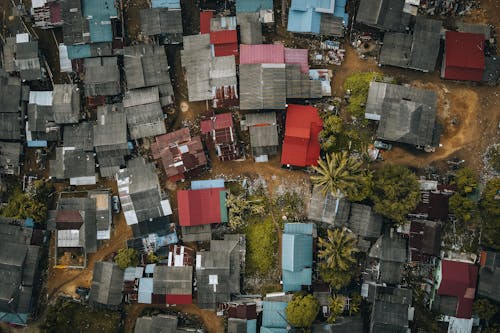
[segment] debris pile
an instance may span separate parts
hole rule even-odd
[[[345,54],[345,49],[341,47],[341,43],[337,41],[327,40],[321,42],[319,48],[311,52],[312,58],[312,62],[316,65],[332,64],[340,66],[344,60]]]
[[[420,0],[420,13],[428,15],[437,16],[462,16],[468,14],[471,10],[479,7],[479,4],[477,0]]]

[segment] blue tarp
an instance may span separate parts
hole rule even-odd
[[[25,227],[33,228],[34,226],[34,220],[31,218],[26,218],[25,223]]]
[[[180,0],[152,0],[152,8],[166,8],[177,9],[181,9]]]
[[[196,190],[214,188],[224,188],[224,179],[211,179],[209,180],[202,180],[192,181],[191,184],[191,190]]]
[[[271,0],[237,0],[236,3],[236,12],[239,13],[257,12],[260,10],[264,10],[273,9],[273,1]]]
[[[288,303],[286,302],[276,302],[262,301],[263,310],[262,321],[262,326],[269,328],[286,328],[287,326],[285,309]]]
[[[34,141],[27,141],[27,146],[30,147],[47,147],[47,141],[43,140],[36,140]]]
[[[84,45],[69,45],[67,46],[68,58],[71,59],[76,59],[87,58],[91,57],[91,50],[90,45],[86,44]]]

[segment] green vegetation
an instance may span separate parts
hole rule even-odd
[[[497,172],[500,173],[500,144],[496,144],[488,149],[486,156],[488,162],[492,169]]]
[[[321,277],[325,282],[329,283],[332,288],[338,290],[350,283],[354,275],[355,269],[356,259],[354,255],[358,250],[356,247],[357,240],[354,234],[350,233],[345,229],[337,229],[333,230],[329,229],[327,232],[327,238],[318,238],[318,244],[320,249],[318,252],[318,257],[321,262],[319,265],[319,272]]]
[[[384,166],[376,171],[373,178],[373,192],[371,198],[374,203],[374,211],[392,220],[397,223],[404,223],[406,215],[415,209],[420,199],[419,184],[416,175],[407,168],[400,165],[389,165]]]
[[[370,82],[375,81],[381,80],[384,76],[380,73],[374,72],[367,72],[363,73],[356,73],[349,76],[344,83],[343,87],[345,91],[350,91],[350,100],[349,104],[345,109],[353,116],[360,119],[364,119],[365,104],[367,100]]]
[[[270,208],[272,213],[275,217],[279,224],[282,229],[283,223],[282,217],[285,216],[287,221],[301,221],[305,219],[305,206],[302,195],[298,193],[294,192],[286,192],[274,198],[270,203],[271,207]]]
[[[488,322],[493,318],[498,311],[499,309],[496,305],[492,303],[488,300],[484,298],[480,298],[480,299],[475,300],[473,304],[473,313],[477,315],[480,319],[485,321]]]
[[[230,193],[226,201],[229,212],[229,220],[228,225],[232,231],[238,232],[242,232],[247,225],[248,218],[255,214],[264,214],[266,210],[265,204],[262,198],[257,197],[253,198],[248,198],[243,194],[233,195],[235,194]]]
[[[50,195],[53,190],[52,184],[39,180],[34,182],[31,192],[22,192],[20,188],[16,187],[10,195],[7,205],[1,209],[0,214],[1,216],[19,219],[25,219],[31,217],[36,223],[45,223],[47,216],[48,206],[50,202]]]
[[[325,114],[323,117],[323,129],[320,133],[320,141],[322,150],[328,153],[331,153],[335,151],[350,150],[360,149],[368,139],[363,131],[356,127],[343,121],[341,117],[331,114]]]
[[[489,246],[498,250],[500,250],[500,245],[498,240],[500,239],[500,200],[496,199],[500,195],[498,192],[500,189],[500,177],[496,177],[488,182],[483,192],[479,205],[483,222],[482,237],[484,243]]]
[[[246,229],[247,254],[246,255],[246,273],[250,275],[255,274],[269,274],[276,265],[276,256],[278,245],[278,241],[275,224],[270,216],[266,218],[255,218],[250,221]]]
[[[362,301],[362,299],[361,295],[357,293],[353,293],[352,295],[351,293],[351,298],[349,311],[349,315],[351,315],[355,314],[359,312]]]
[[[119,250],[116,256],[114,257],[114,261],[117,263],[120,268],[124,269],[128,267],[134,267],[138,265],[139,264],[139,260],[138,256],[139,254],[137,250],[130,248],[124,248]]]
[[[359,159],[348,155],[347,151],[333,153],[326,156],[326,161],[320,159],[317,166],[312,167],[318,174],[311,176],[311,181],[318,186],[324,195],[328,193],[341,193],[345,195],[353,201],[360,201],[366,198],[370,191],[370,175],[362,166],[363,162]]]
[[[73,332],[77,333],[90,332],[115,333],[121,331],[120,324],[121,317],[120,313],[107,310],[94,310],[87,306],[59,298],[55,304],[49,306],[45,320],[41,326],[41,332],[46,333]]]
[[[310,294],[303,295],[299,293],[294,295],[292,299],[288,304],[285,311],[287,317],[287,321],[292,325],[297,328],[309,328],[312,324],[318,314],[320,306],[318,300],[314,296]]]
[[[450,197],[449,201],[449,205],[450,211],[454,214],[456,218],[462,222],[467,223],[473,221],[477,215],[477,207],[476,203],[472,200],[464,196],[457,192]]]
[[[471,169],[466,167],[457,171],[454,182],[457,186],[459,192],[464,195],[474,192],[477,188],[478,184],[478,177],[476,173]]]
[[[335,323],[338,317],[343,313],[346,301],[346,297],[342,295],[336,295],[332,297],[331,296],[329,302],[330,310],[330,314],[326,321],[329,323]]]

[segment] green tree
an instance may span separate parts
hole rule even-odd
[[[498,307],[485,298],[481,298],[474,301],[473,306],[473,313],[475,314],[481,319],[488,323],[495,315],[498,311]]]
[[[247,222],[250,216],[255,215],[261,215],[265,213],[266,209],[265,204],[261,198],[257,197],[252,197],[248,198],[243,194],[235,195],[231,193],[228,196],[226,203],[229,211],[229,220],[228,225],[232,231],[241,231],[247,226]]]
[[[138,265],[139,264],[139,260],[138,256],[139,254],[137,250],[130,248],[124,248],[119,250],[116,256],[114,257],[114,261],[117,263],[120,268],[124,269],[128,267],[134,267]]]
[[[352,295],[351,293],[351,298],[349,311],[349,315],[352,315],[359,312],[362,299],[361,295],[357,293],[353,293]]]
[[[349,232],[345,229],[334,229],[336,230],[327,229],[327,238],[319,238],[318,241],[320,249],[318,252],[318,257],[323,260],[328,268],[339,271],[349,271],[356,262],[354,255],[358,250],[356,247],[357,240],[355,235]]]
[[[319,274],[322,280],[327,283],[335,290],[339,290],[344,287],[348,285],[351,281],[353,277],[353,271],[349,270],[350,271],[335,270],[331,269],[324,263],[320,263],[318,267],[319,267]]]
[[[393,165],[389,164],[384,166],[376,171],[373,178],[372,199],[374,203],[374,211],[392,220],[397,223],[404,223],[406,215],[415,209],[420,199],[420,195],[419,184],[416,175],[407,168],[400,165]]]
[[[8,204],[1,209],[1,216],[19,219],[33,218],[34,222],[41,223],[45,222],[47,215],[47,208],[46,204],[37,198],[35,194],[29,193],[24,193],[20,190],[16,189],[9,198]]]
[[[370,185],[368,173],[362,166],[363,162],[357,158],[348,155],[346,151],[326,155],[326,160],[319,159],[318,166],[312,167],[318,174],[311,176],[311,181],[318,186],[324,195],[331,193],[342,193],[348,197],[352,197],[358,200],[363,196],[361,194],[366,193],[366,187]]]
[[[376,72],[365,72],[363,73],[356,73],[349,76],[345,81],[343,86],[345,91],[350,91],[350,99],[349,104],[345,109],[353,116],[360,118],[364,118],[364,114],[365,106],[367,100],[370,82],[380,80],[383,78],[383,74]]]
[[[318,300],[314,296],[310,294],[302,295],[304,294],[295,294],[292,299],[288,304],[285,310],[287,321],[292,325],[297,328],[309,328],[317,317],[320,307]]]
[[[498,177],[490,180],[484,189],[482,195],[479,205],[483,222],[482,236],[485,244],[493,248],[500,250],[500,198],[500,193],[497,192],[500,190],[500,177]]]
[[[471,169],[466,167],[457,171],[454,182],[457,186],[459,192],[464,195],[470,193],[474,192],[477,188],[478,184],[478,177],[476,173]]]
[[[147,260],[149,264],[154,264],[158,263],[159,260],[158,256],[156,256],[154,252],[149,252],[147,256]]]
[[[450,210],[455,216],[459,220],[466,223],[472,221],[475,217],[477,213],[477,207],[474,201],[463,196],[459,193],[455,193],[450,197],[449,202],[449,206]]]
[[[329,298],[330,314],[328,318],[327,317],[327,322],[330,323],[335,323],[337,319],[344,311],[344,309],[346,301],[346,297],[342,295],[339,294]]]

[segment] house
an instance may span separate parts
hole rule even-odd
[[[420,186],[421,195],[421,199],[414,211],[410,216],[436,221],[440,221],[444,222],[448,220],[449,216],[449,199],[457,189],[451,185],[436,184],[436,186],[430,189]]]
[[[26,32],[21,34],[17,34],[15,38],[15,44],[13,48],[14,52],[14,57],[15,71],[19,72],[22,81],[26,81],[43,80],[45,77],[44,70],[41,65],[39,54],[38,41],[34,41],[30,39],[30,35]],[[14,40],[12,39],[7,40],[7,44],[11,44]],[[10,56],[8,51],[4,56],[5,57]]]
[[[425,220],[413,220],[410,222],[409,239],[409,262],[430,262],[434,258],[440,256],[441,248],[441,224],[437,222]]]
[[[169,73],[169,68],[164,46],[145,44],[137,44],[139,45],[128,46],[124,48],[124,69],[127,81],[127,89],[133,89],[156,86],[159,88],[160,100],[162,107],[173,103],[173,95],[174,95]]]
[[[412,299],[412,289],[378,286],[371,286],[373,290],[373,294],[371,300],[373,304],[370,321],[369,333],[382,333],[391,332],[406,333],[409,329],[409,321],[413,320],[413,308],[411,307]]]
[[[225,101],[230,101],[238,98],[235,57],[234,55],[214,57],[210,44],[210,34],[199,34],[201,35],[184,36],[183,43],[183,49],[181,52],[181,62],[186,74],[188,89],[188,98],[190,102],[197,101],[213,100],[214,106]]]
[[[482,81],[485,68],[485,42],[483,34],[473,33],[467,33],[451,31],[447,31],[445,35],[445,51],[442,68],[441,77],[445,79],[455,80],[474,81],[478,82]]]
[[[102,306],[114,309],[118,308],[121,304],[123,299],[122,290],[124,278],[124,272],[116,263],[103,261],[99,261],[94,263],[93,276],[89,297],[89,302],[95,306]]]
[[[84,82],[85,96],[112,96],[120,94],[121,90],[120,81],[120,74],[117,61],[117,57],[98,57],[94,58],[84,58],[84,65],[85,75]]]
[[[52,102],[52,106],[54,114],[54,121],[58,124],[78,123],[80,116],[80,90],[77,85],[67,84],[55,84],[53,90]]]
[[[174,305],[181,304],[192,304],[192,284],[193,266],[178,266],[156,265],[154,269],[153,278],[153,294],[163,300],[160,304],[170,304]]]
[[[13,325],[26,325],[37,305],[36,293],[34,293],[38,288],[37,282],[39,278],[38,261],[39,263],[39,246],[34,244],[34,234],[33,225],[26,223],[21,225],[18,221],[6,220],[2,220],[0,224],[0,321]]]
[[[59,1],[36,0],[31,2],[31,14],[32,12],[34,22],[36,27],[43,29],[47,29],[62,26],[63,22],[62,17],[62,3]]]
[[[421,16],[417,16],[415,25],[412,34],[397,32],[388,32],[384,34],[383,45],[379,57],[379,64],[418,70],[425,72],[432,72],[435,68],[440,49],[442,22],[437,20],[428,19]]]
[[[118,11],[115,6],[117,3],[113,0],[82,0],[83,10],[83,17],[87,19],[90,38],[90,43],[109,42],[113,42],[113,35],[112,20],[118,18]]]
[[[47,141],[58,141],[60,137],[59,126],[54,122],[53,101],[53,91],[29,91],[29,102],[27,110],[28,112],[28,119],[26,122],[26,138],[28,147],[47,147]]]
[[[61,180],[64,179],[69,179],[71,185],[93,185],[97,183],[97,176],[95,170],[95,164],[94,157],[92,152],[86,152],[81,149],[76,150],[66,149],[63,147],[57,147],[55,160],[50,160],[49,163],[50,168],[49,173],[50,177]]]
[[[312,282],[313,240],[313,224],[299,223],[287,223],[284,228],[284,232],[282,238],[282,268],[283,292],[299,291],[302,290],[302,286],[310,286]]]
[[[145,316],[137,318],[134,333],[160,333],[164,332],[181,333],[192,332],[197,330],[191,327],[179,327],[178,324],[179,320],[176,316],[163,314],[159,314],[152,317],[147,317]]]
[[[325,196],[318,187],[314,187],[312,193],[308,209],[308,219],[313,221],[331,224],[338,227],[342,227],[348,222],[350,211],[350,207],[351,203],[343,196],[337,196],[329,192]]]
[[[174,182],[191,176],[199,175],[202,171],[207,162],[200,136],[190,137],[189,128],[182,128],[182,129],[159,136],[155,137],[155,141],[151,146],[152,153],[154,159],[161,159],[162,165],[169,180]]]
[[[97,120],[93,128],[94,138],[94,147],[96,154],[97,161],[101,177],[113,177],[120,168],[125,166],[125,158],[129,153],[127,138],[127,131],[126,116],[122,104],[107,104],[97,108]]]
[[[287,316],[285,310],[289,302],[281,301],[262,301],[262,325],[260,329],[260,333],[284,333],[288,332],[288,327]]]
[[[368,253],[368,257],[379,260],[376,268],[377,274],[375,282],[398,285],[401,281],[404,264],[407,262],[407,257],[408,247],[406,239],[402,238],[399,234],[391,232],[392,233],[386,233],[379,237]]]
[[[262,162],[268,161],[268,155],[277,155],[279,151],[278,124],[277,123],[276,112],[267,112],[265,113],[254,113],[246,115],[245,126],[248,127],[250,136],[250,144],[252,148],[252,154],[256,162],[264,161]]]
[[[70,150],[81,150],[87,152],[92,152],[94,147],[94,141],[93,124],[89,122],[84,122],[76,124],[63,126],[63,141],[65,149]]]
[[[379,82],[371,82],[368,95],[365,112],[365,118],[379,121],[377,133],[378,138],[384,140],[414,145],[418,147],[435,147],[439,145],[439,128],[436,124],[437,95],[434,91],[426,90]]]
[[[152,8],[141,9],[140,14],[141,30],[143,35],[150,36],[160,35],[161,44],[178,44],[182,42],[183,31],[180,1],[175,0],[173,1],[153,1]]]
[[[20,116],[21,92],[21,82],[19,78],[10,76],[2,70],[0,70],[0,174],[11,174],[18,175],[20,171],[20,157],[23,151],[23,146],[17,141],[21,140],[21,133],[22,121]]]
[[[252,320],[235,318],[229,318],[228,321],[228,327],[227,332],[230,333],[256,333],[257,331],[257,320],[255,319]]]
[[[16,117],[19,112],[19,107],[21,103],[21,81],[18,77],[11,76],[7,73],[4,70],[0,69],[0,113],[3,114],[9,113],[16,114]],[[4,129],[2,128],[0,136],[1,139],[4,139]],[[0,122],[4,124],[4,121]]]
[[[63,40],[64,44],[68,45],[83,44],[90,42],[90,38],[88,22],[84,18],[82,12],[82,4],[81,0],[67,0],[61,2],[61,11],[62,19],[65,24],[63,24]]]
[[[83,268],[86,264],[86,257],[88,253],[93,253],[97,252],[96,199],[85,197],[60,197],[58,203],[56,217],[55,216],[57,238],[55,243],[56,249],[56,265]]]
[[[323,123],[318,113],[318,109],[312,106],[289,104],[286,115],[285,134],[282,150],[281,165],[303,167],[317,165],[320,152],[319,133],[322,129]]]
[[[371,206],[355,203],[350,203],[350,213],[349,218],[345,226],[358,236],[358,241],[357,248],[364,252],[368,252],[372,240],[376,239],[381,235],[384,222],[382,217],[374,212]]]
[[[17,142],[6,142],[0,141],[0,174],[20,175],[20,157],[23,151],[23,148],[21,144]]]
[[[231,113],[226,113],[222,114],[217,114],[209,119],[201,121],[200,125],[201,133],[207,145],[215,148],[217,155],[221,161],[225,161],[237,159],[239,155],[236,143],[236,133],[234,129],[233,121]]]
[[[262,26],[260,20],[260,16],[258,12],[249,12],[247,13],[237,13],[237,22],[240,28],[240,44],[254,45],[263,43]]]
[[[202,183],[202,186],[195,189],[185,190],[178,190],[177,193],[179,224],[184,227],[189,227],[215,223],[228,223],[228,210],[226,206],[226,191],[222,182],[207,180],[208,181],[200,181],[194,184]]]
[[[170,203],[161,192],[158,178],[154,164],[148,163],[141,157],[127,161],[127,167],[118,171],[116,175],[121,206],[124,213],[127,225],[133,225],[144,221],[151,220],[172,214]]]
[[[309,69],[309,76],[310,80],[315,80],[320,82],[321,84],[321,92],[322,96],[327,97],[332,96],[331,85],[331,78],[333,77],[333,73],[332,70],[328,69]]]
[[[274,21],[273,1],[269,0],[236,0],[236,14],[249,13],[257,13],[259,16],[259,21],[263,23],[273,23]]]
[[[140,138],[151,137],[166,133],[166,129],[164,119],[165,118],[161,107],[159,89],[156,85],[153,87],[149,87],[130,90],[127,91],[123,99],[123,106],[126,114],[126,118],[131,138],[135,140]]]
[[[236,17],[225,17],[227,16],[217,17],[213,17],[214,11],[200,11],[200,34],[209,34],[213,53],[216,57],[234,55],[236,58],[238,55],[238,42],[236,26]]]
[[[356,22],[371,27],[384,31],[389,31],[404,32],[409,25],[411,15],[403,10],[405,6],[405,0],[361,0],[356,17]]]
[[[280,44],[262,44],[258,45],[240,45],[240,109],[245,110],[270,109],[286,109],[286,98],[322,98],[321,81],[309,79],[308,51],[304,49],[295,49],[285,48]]]
[[[97,240],[105,240],[110,239],[111,233],[112,216],[111,203],[111,199],[109,191],[103,190],[92,190],[88,192],[88,197],[96,201],[96,220]]]
[[[500,291],[497,284],[500,279],[500,253],[491,251],[482,251],[480,263],[481,267],[479,273],[478,295],[482,297],[488,298],[496,302],[500,302]]]
[[[210,251],[206,251],[198,252],[196,256],[196,275],[198,291],[197,295],[198,299],[198,306],[203,309],[217,309],[219,304],[227,302],[231,300],[231,294],[240,294],[240,277],[242,261],[244,261],[245,245],[245,240],[244,235],[231,235],[225,234],[223,240],[212,240],[210,243]]]
[[[436,310],[447,317],[453,317],[461,319],[471,319],[472,315],[472,307],[475,296],[478,274],[478,267],[474,264],[470,262],[460,261],[447,259],[443,259],[440,263],[436,272],[435,294],[432,306]]]
[[[313,34],[330,35],[340,37],[344,37],[344,29],[347,25],[348,21],[348,16],[345,11],[347,0],[337,1],[326,1],[322,2],[315,0],[292,0],[288,16],[288,26],[287,30],[291,32]]]

